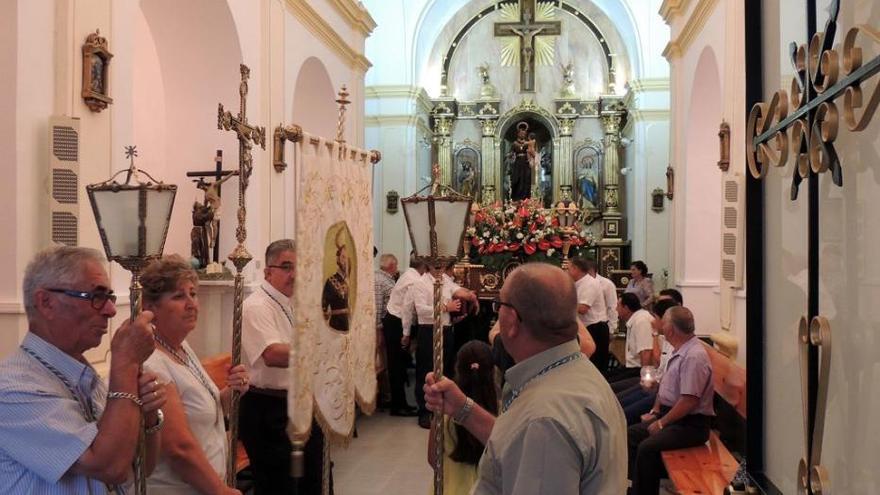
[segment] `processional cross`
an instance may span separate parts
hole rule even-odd
[[[234,117],[231,112],[225,111],[221,102],[218,107],[218,129],[235,131],[239,142],[239,190],[236,237],[239,244],[228,257],[237,269],[234,281],[234,305],[232,345],[232,367],[241,363],[241,345],[243,286],[243,269],[253,257],[244,246],[247,235],[245,221],[246,217],[245,194],[253,168],[251,151],[252,147],[251,141],[265,149],[266,135],[265,127],[248,124],[246,115],[248,87],[247,82],[250,70],[246,65],[240,64],[241,81],[239,89],[240,99],[240,112]],[[238,434],[238,409],[240,396],[238,392],[233,391],[229,414],[230,438],[227,461],[226,484],[231,487],[235,486],[236,447]]]
[[[535,38],[540,35],[561,35],[561,21],[533,22],[536,9],[536,0],[519,0],[520,8],[520,22],[500,22],[494,24],[494,33],[495,37],[506,36],[518,36],[520,40],[520,86],[522,92],[535,92]]]

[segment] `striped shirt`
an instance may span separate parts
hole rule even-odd
[[[376,328],[381,327],[383,319],[387,313],[387,308],[391,293],[395,285],[395,281],[392,276],[383,270],[377,270],[374,279],[374,287],[376,310]]]
[[[97,422],[86,422],[82,407],[91,402],[99,419],[105,406],[107,387],[92,367],[78,361],[32,333],[28,333],[21,344],[35,353],[64,376],[74,388],[78,397],[74,398],[61,380],[33,357],[20,348],[0,363],[0,489],[3,493],[52,495],[57,494],[105,494],[108,490],[102,481],[68,473],[70,469],[93,442],[98,433]]]

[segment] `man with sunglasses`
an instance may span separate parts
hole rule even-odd
[[[288,422],[287,400],[288,382],[288,366],[294,327],[293,309],[290,300],[294,292],[296,253],[294,240],[282,239],[273,242],[267,247],[265,255],[264,281],[244,302],[242,310],[242,359],[250,375],[251,388],[248,393],[242,396],[239,422],[241,439],[247,452],[253,473],[256,495],[286,493],[295,493],[295,480],[290,475],[290,457],[292,446],[285,429]],[[305,448],[305,475],[299,485],[300,493],[321,493],[321,482],[323,451],[323,438],[320,428],[314,428]]]
[[[429,372],[424,389],[428,409],[448,415],[486,445],[478,470],[478,479],[471,493],[478,495],[622,494],[626,491],[627,450],[624,435],[626,427],[622,409],[604,378],[580,350],[576,338],[576,292],[572,279],[559,268],[543,263],[527,263],[514,270],[506,279],[496,304],[501,332],[505,347],[516,363],[505,375],[507,381],[502,397],[502,413],[496,418],[465,396],[452,380],[444,378],[437,382]]]
[[[112,292],[101,254],[91,248],[55,247],[39,252],[26,268],[23,284],[23,298],[29,329],[19,348],[0,363],[0,491],[7,493],[65,494],[70,493],[106,494],[133,481],[132,469],[142,412],[147,426],[147,466],[155,465],[163,414],[159,409],[165,402],[164,387],[158,383],[154,374],[140,373],[140,366],[154,351],[150,312],[144,311],[132,322],[126,319],[113,335],[110,345],[109,383],[105,383],[84,356],[85,352],[100,345],[110,319],[116,315],[116,297]]]

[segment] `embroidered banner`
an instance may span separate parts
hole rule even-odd
[[[329,438],[347,444],[354,428],[355,400],[364,412],[371,413],[375,407],[376,388],[375,359],[375,306],[373,288],[372,165],[369,152],[304,134],[302,141],[296,144],[296,234],[297,254],[294,302],[296,328],[292,346],[291,387],[288,397],[288,409],[294,438],[306,439],[314,417]]]

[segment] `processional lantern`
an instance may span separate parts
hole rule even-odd
[[[443,277],[437,274],[437,269],[458,260],[467,226],[473,198],[460,194],[448,187],[440,185],[439,174],[439,166],[435,164],[432,170],[432,184],[411,196],[401,199],[408,232],[412,243],[415,259],[426,262],[435,269],[433,301],[434,305],[433,318],[433,372],[437,380],[442,379],[443,369],[443,329],[441,321],[442,305],[441,290]],[[443,445],[444,429],[442,425],[442,412],[436,411],[433,416],[433,427],[435,452],[434,461],[434,495],[443,495]],[[420,196],[428,187],[431,192],[426,196]]]
[[[136,146],[126,146],[126,157],[130,159],[130,168],[118,172],[103,182],[86,186],[86,188],[106,256],[111,261],[115,261],[132,274],[130,289],[130,320],[134,319],[141,311],[141,293],[140,274],[146,264],[162,255],[167,234],[177,186],[157,181],[146,172],[135,167],[133,158],[137,156]],[[139,495],[146,494],[144,420],[142,415],[138,446],[138,453],[135,463],[135,492]],[[121,183],[115,179],[125,171],[125,181]],[[147,180],[141,180],[142,174]]]

